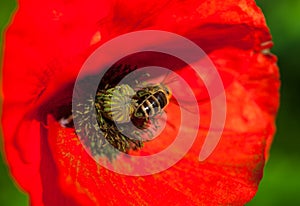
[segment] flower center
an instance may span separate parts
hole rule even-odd
[[[79,128],[76,128],[76,132],[84,144],[89,150],[94,157],[104,155],[113,158],[116,154],[111,145],[119,151],[127,153],[131,150],[137,150],[143,147],[143,143],[154,138],[154,134],[159,129],[159,124],[156,119],[162,112],[169,102],[171,92],[164,84],[158,84],[148,83],[142,79],[148,74],[137,74],[123,82],[123,79],[126,79],[126,75],[136,71],[138,67],[132,67],[129,65],[113,65],[104,75],[99,84],[95,97],[91,96],[86,97],[86,101],[77,105],[73,112],[74,118],[79,118]],[[92,123],[92,119],[97,119],[97,125]]]

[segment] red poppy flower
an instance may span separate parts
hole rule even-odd
[[[275,57],[266,51],[271,47],[271,38],[262,13],[252,0],[209,1],[205,0],[167,1],[97,1],[93,0],[85,1],[20,1],[19,7],[5,35],[3,71],[3,114],[2,119],[6,157],[12,174],[20,186],[29,193],[31,205],[184,205],[243,205],[254,196],[263,173],[263,169],[275,129],[274,120],[278,105],[279,76]],[[211,106],[202,82],[189,81],[201,109],[201,120],[197,138],[191,149],[180,161],[170,168],[157,174],[145,176],[127,176],[110,171],[96,163],[87,153],[74,132],[74,128],[65,128],[57,121],[70,112],[73,87],[78,73],[84,62],[95,49],[113,38],[125,33],[147,29],[160,30],[176,33],[193,41],[207,53],[220,74],[225,88],[227,117],[223,134],[218,145],[212,154],[204,162],[199,162],[198,158],[211,117],[210,110]],[[152,153],[152,148],[159,150],[170,143],[169,137],[177,132],[180,121],[177,115],[178,105],[171,103],[166,110],[173,125],[166,128],[157,141],[146,143],[141,152]],[[192,80],[194,74],[189,67],[176,68],[176,72],[187,80]],[[168,61],[162,58],[155,58],[155,62],[163,64]]]

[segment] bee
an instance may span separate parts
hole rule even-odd
[[[153,117],[162,112],[166,107],[169,103],[172,94],[170,90],[167,86],[162,83],[158,84],[152,85],[150,85],[143,88],[137,91],[135,96],[136,100],[136,105],[132,118],[145,119],[145,121],[148,121],[150,117]]]

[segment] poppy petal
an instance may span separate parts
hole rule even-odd
[[[278,105],[278,70],[274,56],[264,54],[266,42],[270,42],[271,38],[263,16],[255,2],[250,0],[206,1],[133,1],[129,3],[124,1],[73,1],[53,2],[48,1],[41,3],[20,0],[19,7],[12,24],[6,33],[5,50],[3,68],[3,114],[2,118],[6,155],[12,173],[20,185],[30,194],[32,205],[74,205],[78,204],[111,205],[129,203],[139,205],[147,205],[157,199],[162,200],[167,204],[184,203],[188,205],[203,204],[207,205],[226,204],[243,205],[254,196],[261,178],[264,164],[274,133],[274,120]],[[224,133],[218,146],[209,159],[199,163],[198,157],[210,120],[210,102],[201,102],[201,122],[198,138],[190,153],[172,168],[156,175],[136,178],[117,174],[100,167],[86,153],[72,129],[63,128],[48,114],[64,101],[68,101],[72,94],[69,86],[73,84],[83,62],[96,47],[118,35],[143,29],[158,29],[178,33],[194,41],[207,53],[220,72],[226,91],[228,110]],[[191,85],[196,95],[201,93],[201,82]],[[179,73],[188,79],[191,74],[188,69],[183,68]],[[176,109],[176,105],[170,105],[170,110]]]
[[[198,155],[209,125],[209,121],[201,121],[198,138],[190,153],[173,167],[161,173],[150,176],[136,178],[122,175],[109,171],[98,165],[94,161],[83,149],[73,131],[62,128],[50,118],[49,123],[54,126],[50,131],[55,133],[49,134],[51,140],[52,150],[59,169],[63,175],[62,180],[72,178],[69,182],[62,181],[62,186],[68,192],[73,194],[79,202],[83,203],[88,200],[78,195],[79,191],[86,191],[88,199],[96,204],[124,204],[124,200],[133,204],[147,204],[152,199],[165,195],[158,204],[168,204],[176,202],[185,202],[192,205],[203,204],[207,205],[226,204],[243,205],[255,195],[259,181],[262,177],[263,168],[270,141],[274,133],[274,119],[278,106],[278,91],[279,85],[276,58],[273,56],[230,48],[214,51],[210,56],[218,68],[232,73],[234,77],[226,89],[227,99],[227,113],[228,117],[220,143],[212,155],[204,162],[198,162]],[[200,103],[203,118],[207,119],[209,104]],[[255,91],[260,91],[262,97],[255,95]],[[271,94],[271,98],[264,98],[266,93]],[[81,173],[88,173],[89,180]],[[149,147],[146,142],[146,153]],[[173,121],[180,118],[172,117]],[[168,181],[176,178],[176,181]],[[265,82],[261,84],[256,81]],[[171,107],[171,111],[176,110]],[[155,185],[160,185],[156,189]],[[170,131],[171,135],[175,133]],[[105,191],[101,190],[106,187]]]

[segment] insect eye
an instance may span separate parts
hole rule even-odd
[[[171,99],[172,94],[171,90],[167,87],[166,88],[166,93],[169,99],[170,97]]]
[[[168,87],[165,87],[164,89],[167,95],[170,95],[170,89],[169,91]]]

